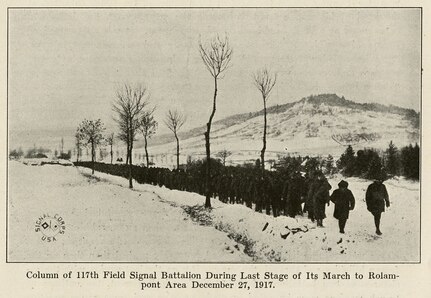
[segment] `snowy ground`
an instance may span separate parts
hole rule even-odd
[[[9,219],[9,261],[87,261],[212,262],[266,262],[271,261],[296,262],[419,262],[420,211],[419,184],[401,179],[385,182],[390,196],[391,206],[382,216],[382,236],[376,236],[372,216],[366,209],[364,198],[366,188],[370,181],[354,178],[347,179],[356,198],[356,208],[350,215],[344,235],[339,234],[337,222],[332,216],[333,205],[327,208],[327,218],[324,222],[325,228],[318,228],[305,217],[289,218],[283,216],[276,218],[255,212],[241,205],[228,205],[213,199],[213,209],[209,212],[201,207],[205,198],[197,194],[135,183],[135,190],[129,190],[125,179],[100,173],[91,178],[90,169],[53,165],[27,166],[17,162],[10,162]],[[34,231],[35,220],[44,213],[61,214],[66,222],[66,234],[58,236],[58,241],[49,244],[40,239],[41,234]],[[341,177],[333,177],[330,182],[334,190]]]
[[[10,181],[9,188],[9,236],[8,257],[9,261],[78,261],[165,262],[237,262],[250,261],[249,257],[242,252],[237,244],[223,233],[211,227],[200,226],[190,221],[182,209],[160,201],[157,195],[147,191],[133,191],[106,181],[81,174],[77,168],[56,165],[28,166],[12,160],[9,172]],[[47,213],[52,216],[59,214],[64,218],[66,229],[65,234],[56,236],[57,241],[48,243],[41,240],[42,234],[35,231],[35,223],[39,217]]]

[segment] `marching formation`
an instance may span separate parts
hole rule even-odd
[[[330,193],[332,187],[323,173],[317,169],[304,174],[296,171],[289,175],[278,171],[271,172],[267,171],[263,177],[255,168],[223,167],[223,170],[214,172],[209,189],[213,198],[218,198],[221,202],[233,204],[243,204],[257,212],[264,212],[275,217],[282,215],[292,217],[307,214],[308,218],[318,226],[323,228],[323,221],[326,217],[326,208],[332,201],[335,206],[333,215],[339,222],[339,228],[340,234],[344,232],[349,213],[355,206],[355,199],[352,193],[348,188],[348,183],[343,180],[338,184],[339,188]],[[201,170],[194,168],[187,170],[170,170],[166,168],[132,166],[132,176],[138,183],[156,185],[178,190],[198,193],[202,195],[206,194],[205,178]],[[384,184],[385,177],[382,175],[369,186],[366,192],[366,199],[367,209],[373,214],[376,230],[376,234],[381,235],[380,226],[381,213],[390,205],[388,193]],[[123,164],[115,164],[95,163],[95,170],[119,176],[128,177],[128,166]],[[78,166],[92,167],[91,162],[78,162],[74,164]]]

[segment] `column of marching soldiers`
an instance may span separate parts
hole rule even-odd
[[[223,167],[213,172],[209,189],[213,198],[218,198],[221,202],[233,204],[242,204],[259,212],[264,212],[275,217],[282,215],[293,217],[306,213],[312,222],[317,221],[317,226],[323,226],[322,221],[326,218],[325,209],[331,200],[335,205],[334,216],[338,220],[340,233],[344,233],[344,229],[351,210],[355,208],[355,200],[353,194],[348,188],[348,183],[343,180],[338,183],[339,188],[333,191],[330,196],[329,192],[332,188],[327,179],[320,169],[311,168],[303,175],[298,170],[292,171],[285,170],[265,171],[264,176],[259,168]],[[201,165],[186,170],[171,170],[165,168],[132,166],[132,178],[142,184],[150,184],[177,190],[197,193],[203,195],[207,192],[205,180],[205,167]],[[390,205],[389,197],[383,181],[387,179],[386,174],[382,172],[367,189],[365,197],[368,211],[373,214],[376,230],[376,234],[381,235],[380,226],[381,213]],[[75,162],[75,166],[82,166],[92,168],[97,171],[127,178],[129,174],[129,166],[124,164],[112,164],[85,162]]]
[[[282,215],[293,217],[307,212],[309,217],[313,222],[318,212],[314,205],[316,198],[320,194],[324,195],[331,187],[321,171],[312,171],[302,176],[300,172],[296,171],[290,175],[267,171],[267,173],[262,177],[261,172],[253,169],[245,170],[238,170],[234,168],[225,168],[224,172],[213,173],[209,188],[213,198],[218,198],[221,202],[233,204],[242,204],[259,212],[264,212],[269,215],[271,214],[275,217]],[[182,170],[171,170],[164,168],[141,168],[140,174],[135,170],[133,175],[137,182],[151,184],[184,191],[193,192],[203,195],[206,193],[205,184],[205,176],[202,172],[192,173],[186,172]]]

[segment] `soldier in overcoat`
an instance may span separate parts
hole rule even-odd
[[[383,183],[384,179],[383,174],[378,179],[368,186],[366,193],[366,198],[367,210],[373,214],[376,230],[376,235],[382,235],[380,228],[381,213],[385,211],[385,206],[389,208],[390,204],[388,193],[386,187]]]
[[[319,172],[317,176],[317,182],[316,180],[317,185],[315,188],[316,190],[313,196],[314,216],[317,222],[317,226],[323,227],[323,220],[326,216],[325,212],[326,204],[329,204],[330,197],[329,194],[330,189],[332,188],[323,173]]]
[[[346,223],[349,216],[349,212],[354,209],[355,205],[355,201],[354,197],[352,193],[348,188],[348,182],[343,180],[338,183],[339,188],[334,191],[329,199],[335,204],[334,211],[334,218],[338,219],[339,225],[339,229],[340,233],[344,233]]]

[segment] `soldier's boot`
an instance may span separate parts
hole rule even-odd
[[[378,235],[382,235],[382,232],[380,230],[380,222],[381,214],[376,215],[378,214],[376,214],[374,217],[375,224],[376,228],[376,234]]]
[[[340,219],[339,222],[339,227],[340,233],[344,234],[345,233],[344,229],[346,224],[346,220],[344,219]]]

